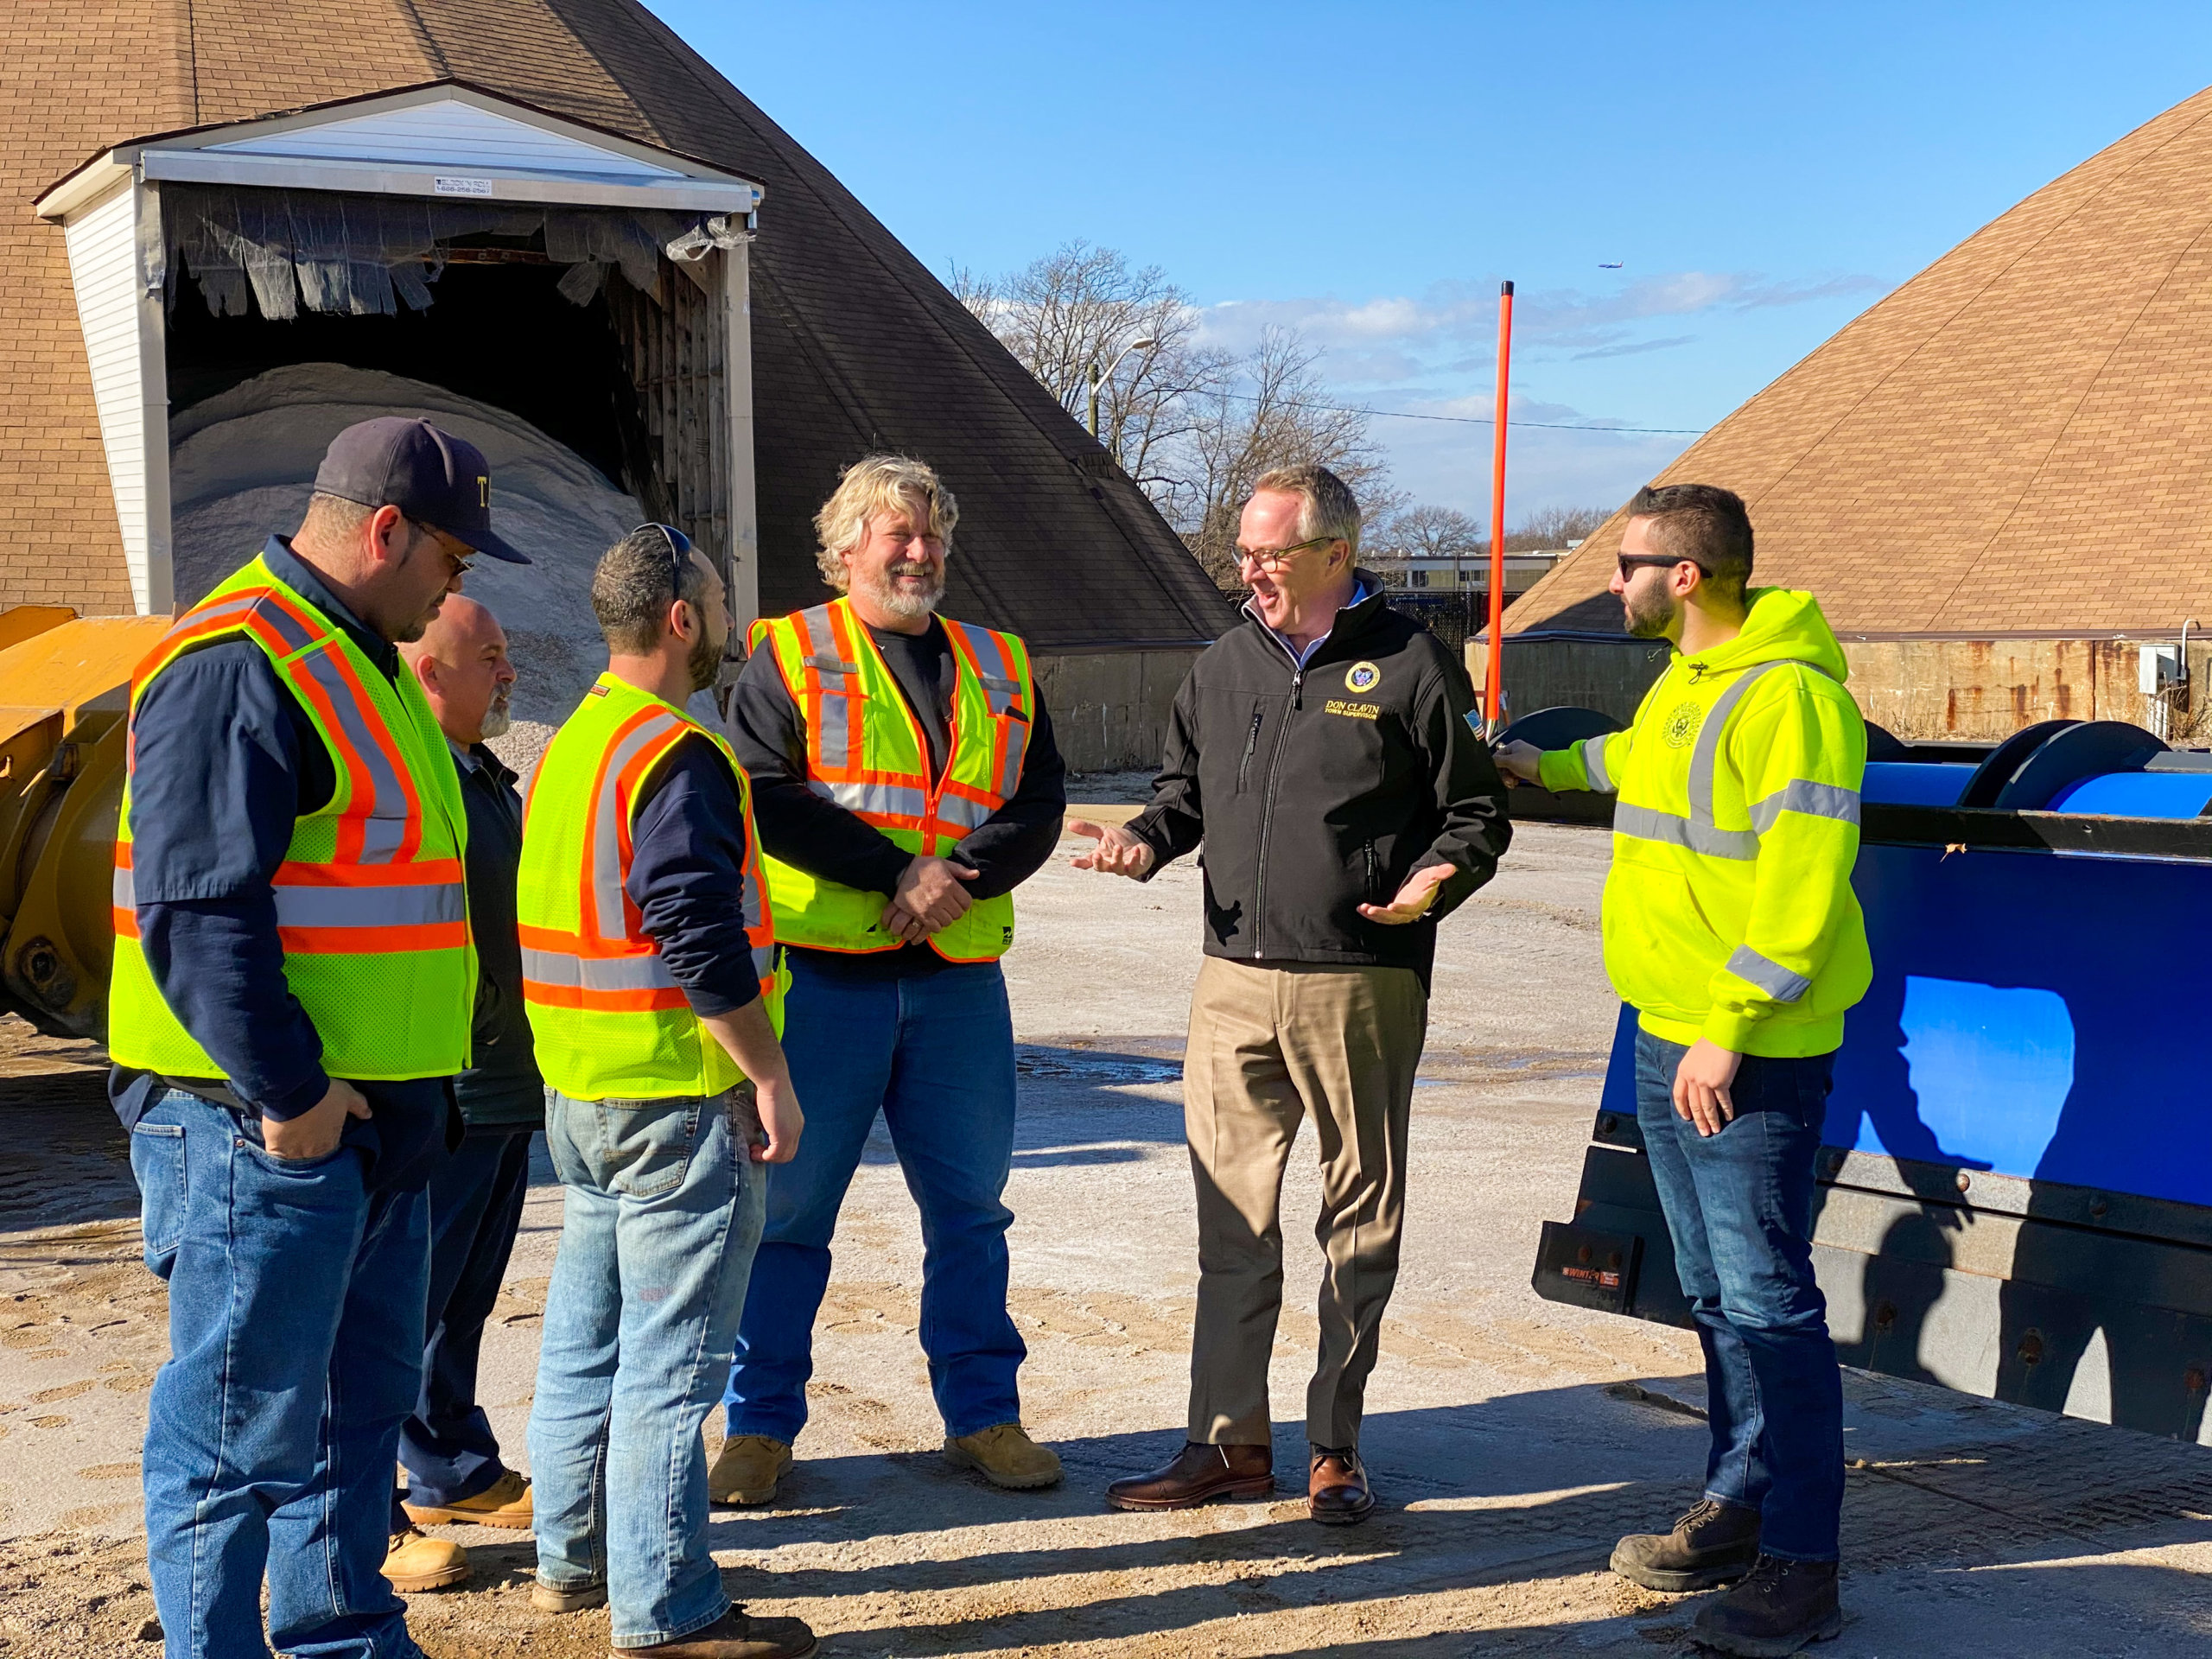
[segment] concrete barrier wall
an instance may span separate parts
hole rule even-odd
[[[2139,690],[2139,654],[2143,645],[2174,645],[2175,637],[2145,636],[2123,639],[1844,639],[1851,688],[1866,717],[1907,741],[1995,741],[2033,722],[2051,719],[2117,720],[2159,729],[2153,702]],[[1562,704],[1597,709],[1626,722],[1669,660],[1668,648],[1631,639],[1527,639],[1508,636],[1503,673],[1510,715]],[[2187,701],[2177,699],[2164,734],[2175,745],[2212,742],[2212,642],[2202,647],[2193,637],[2189,648],[2190,677]],[[1487,666],[1481,641],[1467,646],[1468,671],[1479,689]]]
[[[1058,746],[1071,770],[1084,772],[1156,768],[1161,757],[1169,712],[1176,693],[1200,652],[1194,648],[1036,657],[1035,663],[1040,694],[1051,715]]]

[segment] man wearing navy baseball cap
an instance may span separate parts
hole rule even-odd
[[[477,967],[465,892],[466,811],[447,739],[396,645],[417,639],[479,554],[528,563],[490,529],[490,470],[478,448],[423,420],[386,417],[349,427],[331,442],[299,531],[265,546],[180,619],[138,671],[130,715],[131,758],[118,839],[115,963],[111,991],[111,1097],[130,1135],[149,1266],[168,1282],[172,1356],[155,1382],[143,1464],[151,1575],[168,1653],[176,1657],[265,1652],[260,1588],[268,1581],[268,1643],[336,1659],[420,1659],[394,1592],[456,1582],[467,1567],[454,1545],[389,1529],[397,1439],[419,1395],[428,1268],[426,1181],[460,1137],[452,1079],[467,1065]]]

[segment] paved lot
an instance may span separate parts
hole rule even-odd
[[[1056,868],[1024,890],[1012,978],[1023,1082],[1013,1249],[1028,1421],[1066,1457],[1068,1482],[1049,1494],[1000,1494],[944,1467],[914,1333],[920,1251],[910,1201],[880,1136],[848,1205],[818,1341],[813,1413],[779,1510],[719,1515],[714,1536],[735,1595],[813,1621],[832,1655],[1277,1655],[1660,1654],[1680,1649],[1694,1603],[1637,1592],[1602,1571],[1619,1531],[1661,1524],[1694,1494],[1703,1440],[1694,1343],[1680,1332],[1539,1302],[1526,1288],[1540,1221],[1569,1215],[1613,1014],[1597,957],[1605,839],[1581,830],[1529,829],[1499,880],[1443,929],[1429,1050],[1416,1105],[1406,1266],[1370,1396],[1367,1446],[1388,1510],[1359,1529],[1315,1529],[1292,1500],[1152,1517],[1105,1512],[1098,1489],[1166,1458],[1179,1437],[1195,1266],[1177,1081],[1185,1002],[1197,963],[1197,874],[1179,866],[1143,888]],[[2212,1453],[1876,1377],[1851,1377],[1847,1630],[1823,1656],[2212,1654]],[[137,1529],[136,1461],[148,1382],[163,1354],[161,1287],[136,1264],[135,1199],[92,1056],[30,1039],[0,1070],[0,1653],[137,1656],[151,1609]],[[528,1544],[475,1529],[476,1587],[412,1602],[416,1634],[434,1656],[603,1652],[604,1618],[544,1619],[527,1610]],[[543,1167],[487,1351],[486,1399],[519,1458],[543,1290],[558,1234],[559,1198]],[[1314,1338],[1313,1170],[1297,1162],[1286,1202],[1290,1284],[1274,1379],[1279,1467],[1303,1468],[1298,1413]]]

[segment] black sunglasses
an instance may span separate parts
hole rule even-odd
[[[1680,556],[1651,555],[1639,556],[1619,555],[1616,557],[1618,573],[1623,581],[1628,580],[1631,568],[1639,567],[1669,568],[1687,562],[1695,566],[1706,578],[1711,579],[1714,573],[1710,568],[1695,560]]]

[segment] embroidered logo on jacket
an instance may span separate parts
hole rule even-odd
[[[1349,690],[1362,693],[1372,690],[1379,683],[1382,676],[1378,667],[1371,662],[1361,661],[1351,665],[1345,675],[1344,684]]]
[[[1683,748],[1693,741],[1701,724],[1705,709],[1695,701],[1686,701],[1679,705],[1666,716],[1662,728],[1662,739],[1670,748]]]

